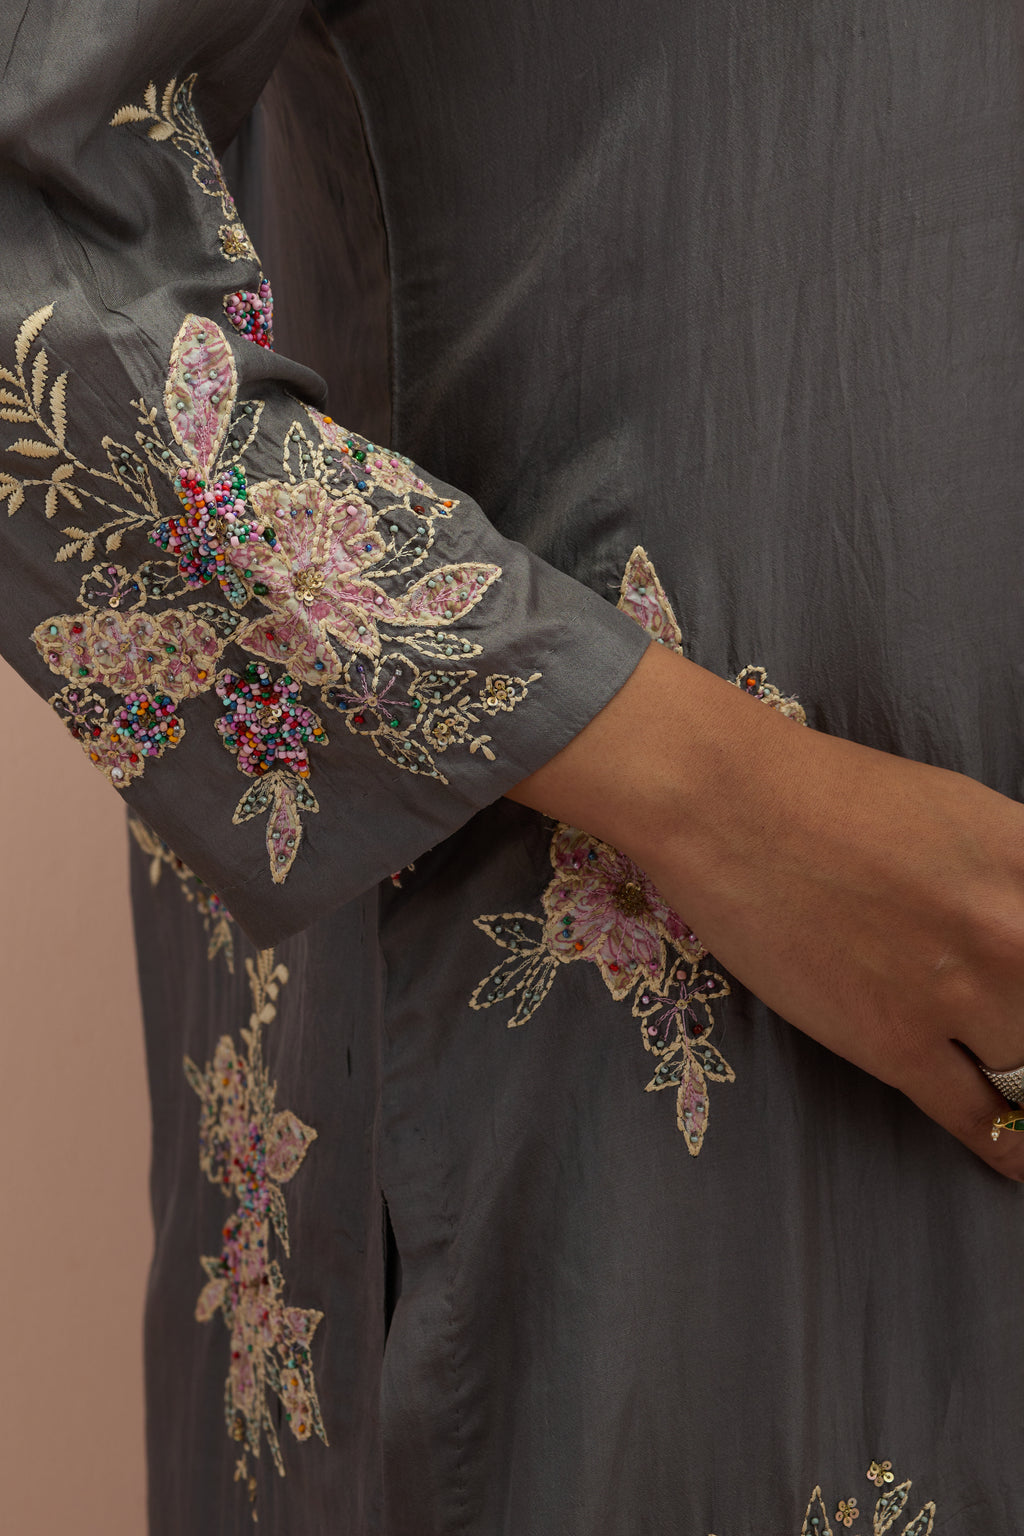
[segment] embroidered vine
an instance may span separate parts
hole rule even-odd
[[[853,1531],[855,1536],[904,1536],[930,1536],[934,1526],[937,1506],[930,1500],[896,1533],[896,1525],[907,1511],[913,1482],[907,1480],[894,1487],[887,1487],[876,1501],[870,1517],[871,1525],[858,1526],[858,1520],[869,1518],[859,1510],[857,1497],[841,1498],[836,1505],[833,1517],[843,1533]],[[841,1536],[840,1532],[833,1533],[828,1512],[832,1505],[826,1505],[820,1485],[813,1490],[799,1536]],[[868,1480],[879,1486],[895,1482],[890,1472],[891,1462],[881,1464],[873,1462],[867,1474]],[[884,1467],[887,1474],[882,1478],[874,1476]]]
[[[249,1027],[241,1031],[244,1054],[227,1035],[219,1040],[212,1061],[202,1070],[186,1057],[185,1072],[202,1105],[200,1123],[200,1167],[235,1206],[222,1228],[221,1253],[201,1259],[207,1279],[196,1304],[196,1320],[207,1323],[220,1313],[230,1336],[230,1362],[224,1394],[228,1432],[241,1448],[235,1478],[246,1485],[255,1518],[256,1480],[253,1467],[265,1439],[278,1474],[286,1474],[275,1422],[275,1398],[293,1435],[301,1443],[315,1434],[326,1444],[309,1346],[323,1313],[287,1304],[281,1264],[269,1255],[272,1236],[286,1258],[290,1252],[287,1214],[282,1188],[298,1171],[317,1133],[289,1110],[276,1111],[276,1084],[270,1081],[262,1055],[262,1030],[275,1019],[277,998],[289,975],[270,949],[245,962],[253,1001]]]
[[[96,470],[71,453],[66,442],[67,374],[61,374],[46,399],[47,353],[39,339],[54,310],[47,305],[26,320],[15,339],[15,369],[0,369],[0,418],[34,424],[36,436],[16,439],[10,451],[30,459],[57,459],[47,478],[0,476],[0,498],[16,513],[29,489],[42,490],[48,517],[62,504],[101,509],[92,527],[69,524],[55,559],[87,564],[75,611],[47,618],[32,634],[39,654],[66,685],[50,700],[114,786],[123,788],[186,736],[182,704],[213,691],[225,707],[217,728],[243,775],[256,781],[237,802],[235,823],[264,816],[271,875],[278,884],[286,878],[301,845],[304,815],[317,813],[310,755],[329,743],[316,703],[395,767],[447,782],[439,761],[453,747],[494,757],[485,721],[516,708],[538,676],[479,675],[464,664],[482,653],[462,626],[501,575],[500,567],[478,561],[444,562],[436,548],[439,529],[458,513],[458,503],[428,483],[410,462],[353,435],[309,407],[294,416],[283,435],[280,478],[251,480],[246,464],[259,450],[263,402],[240,400],[233,350],[220,326],[203,316],[187,316],[173,344],[161,410],[136,400],[138,427],[131,445],[103,439],[108,469]],[[126,536],[144,531],[155,552],[135,565],[111,561]],[[162,517],[156,485],[172,490],[180,511]],[[229,644],[243,653],[240,666],[221,666]]]
[[[525,1023],[544,1001],[562,965],[584,960],[594,964],[614,1000],[631,1003],[645,1049],[658,1060],[646,1091],[675,1090],[676,1123],[692,1156],[700,1154],[710,1115],[709,1082],[732,1083],[736,1076],[710,1037],[716,1019],[712,1004],[730,990],[687,923],[668,906],[645,873],[624,854],[581,831],[561,823],[555,826],[548,850],[553,873],[540,898],[543,914],[512,912],[480,916],[474,923],[507,953],[471,994],[470,1007],[478,1011],[512,1001],[511,1027]],[[681,652],[682,635],[670,602],[646,551],[637,545],[626,564],[618,605],[657,641]],[[736,679],[737,686],[794,720],[805,722],[803,707],[770,684],[762,667],[746,667]]]
[[[183,896],[201,915],[208,941],[207,958],[212,960],[222,952],[229,972],[234,972],[234,936],[231,916],[222,900],[149,828],[137,816],[129,815],[128,822],[131,834],[140,848],[150,859],[149,873],[150,883],[156,887],[166,867],[177,878]]]

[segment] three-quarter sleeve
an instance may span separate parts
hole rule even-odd
[[[34,0],[0,23],[0,240],[0,641],[5,658],[55,707],[94,764],[140,815],[221,897],[258,944],[273,943],[414,859],[555,754],[610,699],[637,665],[648,637],[610,604],[497,533],[472,501],[398,454],[331,420],[316,375],[273,351],[271,289],[223,179],[215,153],[254,102],[298,12],[293,1],[194,0],[188,5],[102,0],[68,9],[50,0]]]

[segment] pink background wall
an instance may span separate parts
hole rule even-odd
[[[0,802],[4,817],[0,869],[0,1340],[4,1390],[0,1396],[0,1529],[14,1536],[144,1536],[144,1505],[141,1317],[149,1246],[147,1101],[127,890],[127,835],[122,804],[46,706],[0,661]]]

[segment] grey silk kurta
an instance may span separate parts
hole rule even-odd
[[[0,348],[3,652],[55,705],[132,809],[134,885],[154,1116],[153,1197],[157,1239],[146,1317],[152,1536],[216,1536],[258,1528],[282,1536],[1018,1536],[1024,1523],[1024,1198],[894,1092],[795,1032],[727,977],[639,870],[614,850],[499,798],[570,739],[620,687],[651,639],[676,647],[795,721],[964,772],[1018,797],[1024,667],[1020,609],[1024,463],[1024,128],[1017,7],[1008,0],[654,0],[535,6],[371,0],[304,13],[293,3],[30,0],[2,18]]]

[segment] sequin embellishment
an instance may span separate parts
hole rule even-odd
[[[581,960],[594,964],[613,1000],[631,1003],[645,1049],[658,1060],[646,1091],[674,1090],[677,1125],[692,1156],[700,1154],[710,1115],[709,1082],[732,1083],[735,1073],[709,1038],[716,1020],[712,1004],[729,992],[728,982],[713,966],[700,940],[663,899],[645,873],[623,853],[577,829],[557,823],[548,848],[553,874],[541,895],[542,914],[511,912],[478,917],[474,923],[506,953],[470,997],[470,1007],[479,1011],[511,1001],[510,1027],[525,1023],[543,1002],[561,966]],[[658,642],[680,652],[683,638],[673,610],[646,550],[637,546],[626,564],[618,605]],[[806,720],[801,706],[770,685],[762,668],[748,667],[736,678],[737,685],[796,721]]]
[[[854,1531],[854,1536],[913,1536],[931,1536],[936,1516],[936,1507],[933,1501],[927,1502],[917,1513],[897,1530],[897,1524],[906,1513],[913,1482],[906,1480],[884,1492],[877,1500],[871,1515],[871,1525],[858,1526],[858,1521],[869,1518],[859,1508],[857,1499],[853,1497],[839,1499],[835,1508],[835,1522],[843,1530],[833,1533],[821,1487],[814,1489],[798,1536],[845,1536],[846,1531]],[[872,1462],[872,1469],[867,1473],[868,1480],[878,1485],[873,1473],[880,1465]],[[883,1464],[886,1469],[892,1468],[888,1461]],[[891,1475],[884,1481],[893,1481]]]
[[[279,1261],[270,1254],[274,1241],[286,1258],[290,1252],[287,1212],[282,1186],[296,1175],[317,1133],[290,1111],[276,1110],[276,1085],[269,1078],[262,1054],[262,1030],[274,1020],[279,992],[289,979],[285,966],[275,963],[273,950],[246,961],[252,1001],[249,1028],[241,1030],[244,1052],[226,1035],[219,1040],[212,1060],[202,1071],[187,1057],[184,1071],[201,1102],[199,1166],[235,1207],[223,1224],[221,1253],[201,1259],[207,1279],[196,1304],[196,1320],[207,1323],[220,1313],[230,1336],[230,1361],[225,1392],[227,1430],[241,1448],[235,1478],[246,1485],[254,1512],[257,1487],[254,1467],[265,1439],[278,1474],[286,1475],[276,1423],[280,1411],[296,1441],[306,1441],[313,1435],[327,1443],[317,1394],[310,1345],[323,1313],[290,1305],[286,1300],[284,1275]]]

